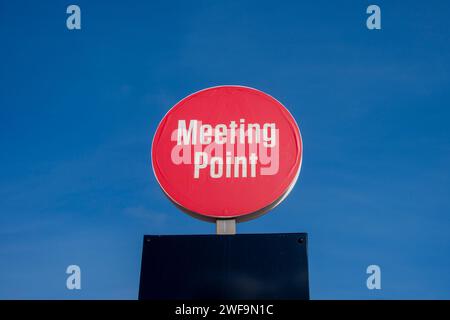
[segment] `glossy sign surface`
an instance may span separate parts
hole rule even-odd
[[[180,101],[165,116],[158,127],[152,145],[152,164],[155,175],[160,185],[169,198],[186,211],[207,218],[233,218],[244,219],[249,215],[266,211],[281,201],[291,189],[299,174],[302,156],[302,143],[298,127],[294,119],[285,107],[274,98],[258,90],[246,87],[234,86],[219,86],[197,92]]]

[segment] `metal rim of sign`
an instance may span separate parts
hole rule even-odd
[[[179,209],[192,217],[203,221],[215,223],[218,219],[231,220],[233,219],[237,222],[243,222],[255,219],[268,212],[278,205],[287,197],[294,187],[299,177],[302,165],[303,155],[303,145],[301,133],[298,125],[295,119],[287,108],[278,100],[272,96],[262,91],[249,86],[237,85],[218,85],[199,90],[188,95],[177,102],[169,109],[161,119],[156,129],[152,139],[152,145],[150,155],[153,174],[166,197]],[[224,87],[233,87],[253,90],[264,95],[268,96],[281,105],[293,121],[300,141],[301,150],[299,154],[299,164],[295,175],[287,189],[276,200],[264,207],[254,212],[242,215],[231,217],[223,217],[209,216],[205,214],[196,212],[188,209],[176,201],[163,186],[155,170],[153,155],[153,151],[156,134],[160,129],[161,125],[169,114],[179,105],[193,96],[205,91]]]

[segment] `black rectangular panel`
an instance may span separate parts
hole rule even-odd
[[[139,300],[146,299],[309,299],[308,263],[307,256],[307,233],[289,233],[287,234],[254,234],[220,235],[144,236],[139,295]]]

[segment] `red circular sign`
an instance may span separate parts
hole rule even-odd
[[[234,218],[239,221],[247,220],[267,211],[282,201],[292,188],[299,174],[302,156],[302,143],[299,129],[293,117],[283,105],[271,96],[253,88],[238,86],[219,86],[202,90],[191,95],[178,102],[163,118],[156,131],[152,146],[152,163],[155,176],[166,195],[181,208],[197,217],[209,220],[224,218]]]

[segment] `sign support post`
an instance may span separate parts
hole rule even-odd
[[[216,222],[216,234],[219,235],[235,235],[236,233],[236,220],[234,219],[217,219]]]

